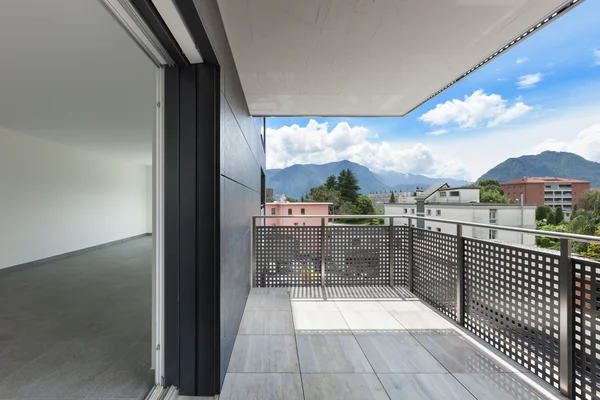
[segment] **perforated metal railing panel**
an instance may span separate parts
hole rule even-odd
[[[393,226],[393,241],[392,252],[394,272],[394,284],[398,286],[408,286],[408,226]]]
[[[575,399],[600,399],[600,393],[600,310],[600,263],[588,260],[573,258],[574,284],[574,385]]]
[[[478,239],[465,238],[465,327],[558,389],[559,386],[559,256],[520,247],[505,245]]]
[[[413,228],[413,292],[421,298],[447,315],[456,320],[457,260],[457,237],[452,235],[420,229]]]
[[[334,286],[369,285],[373,286],[390,284],[390,262],[389,227],[383,226],[336,226],[326,228],[325,249],[325,282],[327,286]]]
[[[255,252],[256,262],[254,276],[256,287],[280,287],[321,285],[321,259],[322,237],[321,227],[305,227],[296,226],[290,227],[256,226],[255,231]]]

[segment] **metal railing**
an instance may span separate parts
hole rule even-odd
[[[321,286],[405,286],[413,293],[571,398],[576,399],[600,398],[600,262],[571,255],[572,240],[600,244],[600,237],[544,231],[523,228],[403,215],[361,216],[335,216],[336,220],[345,219],[388,219],[389,225],[330,226],[324,222],[334,216],[308,216],[256,216],[252,218],[252,284],[259,287]],[[469,237],[463,234],[465,227],[484,228],[554,238],[560,240],[560,252]],[[289,218],[317,219],[321,224],[314,226],[270,226],[258,222],[272,218],[282,221]],[[417,220],[456,225],[456,234],[441,233],[411,226]],[[405,224],[395,222],[405,220]]]

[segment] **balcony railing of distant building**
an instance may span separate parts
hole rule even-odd
[[[271,226],[264,222],[272,216],[256,216],[252,218],[251,279],[254,287],[330,286],[402,286],[550,384],[572,399],[600,398],[600,262],[576,256],[571,253],[572,241],[600,244],[598,237],[406,215],[390,216],[375,216],[389,221],[389,225],[326,225],[326,216],[306,216],[321,219],[321,226]],[[465,226],[498,231],[502,230],[558,239],[561,252],[556,252],[464,236]],[[415,227],[413,222],[419,220],[456,225],[456,234],[448,234]],[[336,216],[336,220],[349,219],[374,219],[374,216],[353,216]]]

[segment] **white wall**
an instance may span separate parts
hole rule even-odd
[[[147,233],[147,199],[146,186],[147,175],[145,166],[130,164],[34,137],[0,129],[0,269],[140,234]]]

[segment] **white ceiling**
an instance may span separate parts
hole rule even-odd
[[[268,116],[352,116],[401,116],[523,32],[560,6],[565,0],[218,0],[225,27],[250,111],[253,115]]]
[[[137,163],[151,164],[155,98],[155,67],[127,34],[96,0],[0,0],[0,127]]]

